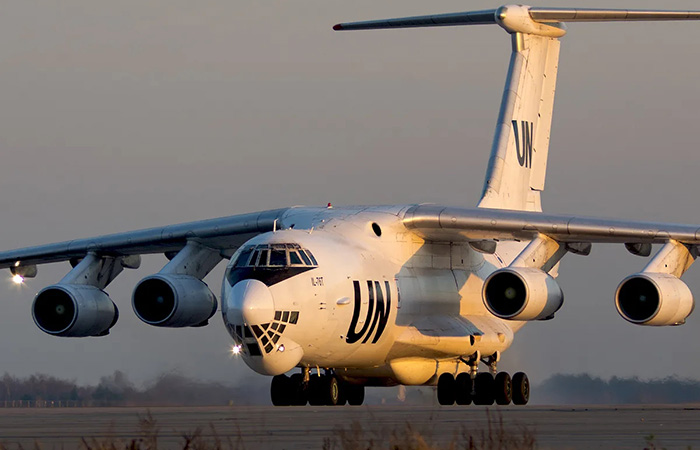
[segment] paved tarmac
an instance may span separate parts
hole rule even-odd
[[[199,428],[199,448],[214,448],[217,438],[223,449],[244,448],[300,449],[322,448],[326,439],[327,448],[388,448],[392,442],[403,448],[418,434],[429,444],[443,447],[456,442],[458,448],[467,448],[468,436],[474,437],[477,444],[484,438],[505,442],[504,448],[516,448],[517,441],[527,435],[526,428],[535,437],[537,448],[621,448],[640,449],[648,446],[646,437],[653,435],[656,448],[700,448],[700,405],[692,406],[549,407],[543,406],[513,407],[430,407],[404,406],[335,407],[206,407],[110,408],[0,409],[0,448],[20,448],[62,449],[86,448],[80,441],[84,437],[92,448],[104,448],[100,443],[115,441],[120,449],[134,439],[144,439],[142,449],[154,442],[147,437],[157,432],[157,448],[182,449],[187,434],[192,435]],[[344,438],[354,442],[364,442],[363,446],[342,445]],[[149,413],[156,425],[149,428],[147,417]]]

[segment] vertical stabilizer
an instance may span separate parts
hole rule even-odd
[[[544,189],[560,46],[559,38],[555,37],[518,33],[512,33],[512,53],[487,172],[480,207],[533,211],[541,211],[540,193]]]

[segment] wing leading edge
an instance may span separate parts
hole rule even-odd
[[[663,243],[674,240],[688,244],[700,245],[700,226],[694,225],[629,221],[599,218],[482,208],[461,208],[432,205],[415,205],[407,210],[403,220],[406,227],[425,239],[436,241],[509,240],[529,240],[541,233],[561,242],[622,243]],[[64,261],[83,257],[89,253],[107,256],[124,256],[175,252],[180,250],[190,241],[195,241],[203,245],[223,252],[234,249],[254,236],[274,229],[276,220],[280,220],[288,209],[279,209],[166,226],[0,252],[0,269],[32,265]]]
[[[63,261],[84,257],[89,253],[95,253],[101,256],[123,256],[175,252],[180,250],[190,241],[195,241],[203,245],[223,252],[235,248],[256,235],[273,230],[276,222],[289,209],[279,209],[218,218],[108,235],[0,252],[0,269],[26,266]]]
[[[405,226],[425,239],[441,241],[502,240],[531,240],[540,233],[562,242],[619,243],[663,243],[674,240],[687,244],[700,244],[700,226],[665,223],[640,222],[576,216],[478,208],[459,208],[430,205],[418,205],[407,210],[404,220]]]

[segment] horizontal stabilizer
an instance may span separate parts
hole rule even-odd
[[[427,27],[440,26],[470,25],[489,24],[495,24],[496,9],[490,10],[432,15],[419,16],[391,19],[366,21],[360,22],[344,23],[333,26],[333,29],[337,31],[342,30],[359,30],[401,28]]]
[[[524,10],[529,13],[528,19],[540,23],[579,22],[630,21],[690,20],[700,20],[700,11],[637,10],[611,9],[561,8],[534,7],[515,5],[509,5],[489,10],[433,15],[418,16],[390,19],[343,23],[333,26],[334,30],[360,30],[427,27],[490,24],[504,24],[509,16],[515,13],[519,15]]]

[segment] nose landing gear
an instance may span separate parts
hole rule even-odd
[[[272,403],[276,406],[303,406],[307,404],[314,406],[341,406],[347,403],[351,405],[361,405],[364,400],[364,386],[351,384],[346,382],[339,378],[330,370],[312,375],[309,369],[305,368],[302,373],[297,373],[290,376],[280,375],[273,377],[270,390]]]

